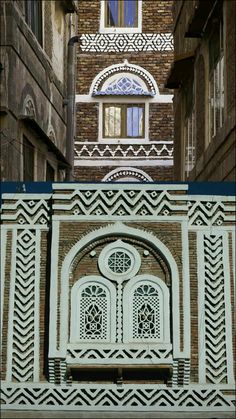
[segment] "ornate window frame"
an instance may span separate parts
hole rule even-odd
[[[141,33],[142,31],[142,0],[138,0],[138,10],[137,23],[138,23],[136,27],[106,27],[105,24],[105,0],[101,0],[100,3],[100,27],[99,32],[102,33]]]
[[[109,244],[102,250],[99,256],[98,261],[98,265],[101,272],[104,276],[119,283],[129,279],[136,275],[141,265],[141,259],[139,254],[137,250],[132,246],[126,243],[121,240],[117,240]],[[127,255],[127,262],[131,265],[127,265],[127,269],[122,272],[123,266],[122,267],[123,262],[121,259],[119,263],[119,255]],[[111,269],[111,264],[112,262],[115,270],[116,266],[116,262],[121,264],[120,266],[121,272],[117,272]],[[112,258],[114,254],[114,258],[111,262],[111,256]],[[118,253],[118,258],[116,257]]]
[[[96,342],[100,340],[92,339],[84,339],[80,337],[81,326],[80,317],[81,309],[79,304],[81,300],[81,292],[85,286],[94,285],[102,286],[101,287],[106,290],[107,298],[107,336],[99,341],[109,343],[115,342],[116,336],[116,321],[115,317],[110,315],[111,307],[116,313],[116,291],[115,287],[111,282],[104,278],[96,275],[92,275],[78,279],[71,289],[71,313],[70,336],[70,343],[78,344],[84,342],[82,343]]]
[[[160,338],[148,339],[143,339],[144,342],[158,342],[161,344],[170,344],[170,313],[169,296],[169,292],[168,288],[164,282],[159,278],[155,276],[147,274],[143,274],[131,279],[127,284],[124,289],[123,305],[124,309],[123,322],[124,343],[137,342],[142,342],[141,338],[133,338],[132,334],[133,328],[133,303],[132,301],[133,297],[133,293],[136,288],[137,284],[151,285],[155,288],[159,288],[160,302],[160,311],[159,309],[160,317]]]

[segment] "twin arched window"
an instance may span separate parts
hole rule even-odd
[[[96,276],[89,276],[78,280],[72,289],[71,314],[71,343],[79,343],[104,342],[111,343],[116,341],[117,308],[123,312],[123,343],[138,342],[151,342],[170,343],[169,322],[169,292],[167,287],[162,280],[151,275],[138,275],[130,280],[123,288],[123,298],[122,305],[117,304],[116,287],[112,282],[102,277]]]

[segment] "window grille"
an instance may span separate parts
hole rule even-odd
[[[108,326],[109,322],[108,315],[110,315],[108,312],[108,306],[109,298],[106,291],[104,287],[96,284],[91,284],[82,289],[79,301],[80,311],[79,321],[80,327],[80,331],[79,338],[82,340],[97,340],[99,341],[108,339]]]

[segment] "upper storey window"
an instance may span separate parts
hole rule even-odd
[[[137,27],[138,19],[138,0],[122,0],[124,1],[116,0],[106,0],[105,5],[106,5],[105,16],[105,23],[106,27]]]
[[[144,114],[145,104],[104,104],[104,110],[103,114],[104,118],[103,124],[104,128],[104,132],[103,134],[104,138],[144,138]]]
[[[209,134],[210,140],[216,135],[219,129],[223,126],[224,120],[224,58],[223,35],[223,23],[221,19],[216,27],[210,38],[209,45],[209,66],[210,70],[209,79],[209,111],[210,121]]]
[[[100,32],[115,32],[119,33],[124,32],[141,32],[141,0],[101,0],[101,23]]]
[[[25,18],[26,22],[29,26],[36,37],[39,43],[42,45],[42,3],[41,1],[29,0],[25,0]]]

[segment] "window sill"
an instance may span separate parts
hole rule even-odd
[[[140,33],[142,32],[142,28],[137,27],[133,28],[125,27],[121,28],[115,27],[117,28],[107,28],[103,27],[105,28],[100,28],[99,33],[102,34],[127,34]]]

